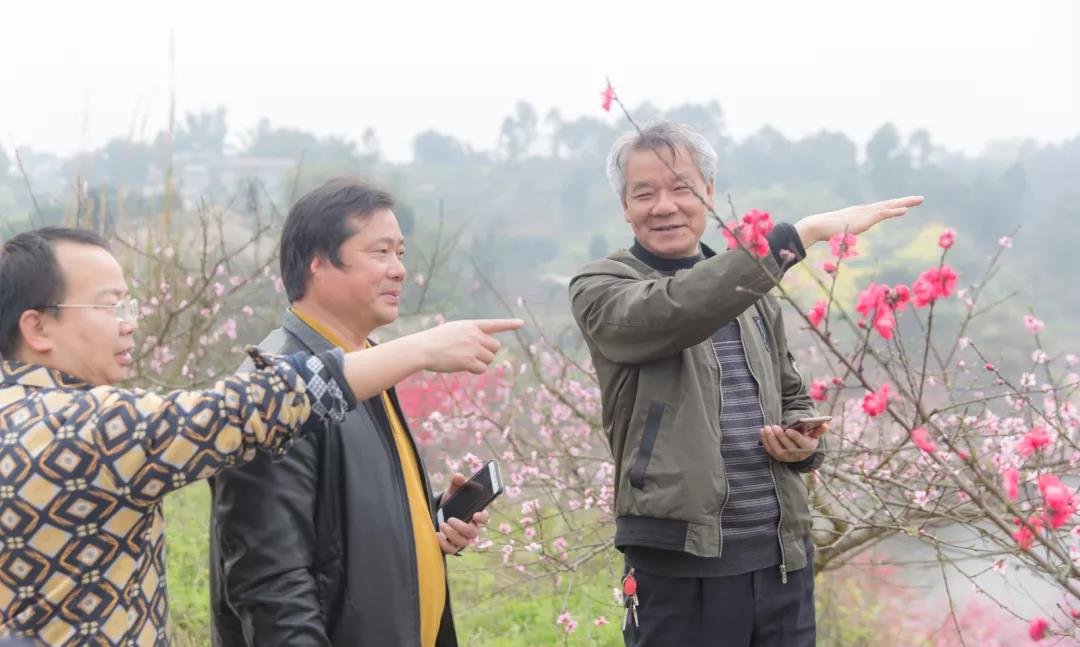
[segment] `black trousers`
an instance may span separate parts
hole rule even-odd
[[[638,627],[630,619],[623,633],[626,647],[806,647],[816,645],[816,631],[813,588],[813,563],[803,569],[789,574],[786,584],[781,582],[779,567],[771,567],[736,576],[697,578],[662,576],[634,569],[638,587]]]

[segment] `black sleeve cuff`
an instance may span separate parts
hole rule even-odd
[[[797,231],[794,226],[788,223],[777,223],[766,237],[775,260],[783,272],[785,271],[806,257],[806,252]]]
[[[819,468],[824,459],[819,452],[815,452],[808,457],[800,461],[787,464],[791,470],[801,473],[809,472]]]

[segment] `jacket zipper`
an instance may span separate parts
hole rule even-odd
[[[719,424],[719,419],[722,415],[723,404],[722,379],[722,366],[711,336],[707,341],[711,350],[717,366],[717,383],[715,386],[715,391],[718,395],[719,405],[719,410],[715,413],[718,417],[717,426],[721,433],[721,452],[723,441],[723,432]],[[722,519],[723,513],[730,497],[730,486],[727,473],[726,464],[724,471],[725,483],[725,497],[721,507],[718,523],[720,545],[718,558],[722,557],[724,540],[723,534]]]
[[[782,584],[786,584],[788,580],[787,576],[786,559],[786,554],[784,548],[781,531],[783,523],[783,504],[774,471],[774,461],[770,456],[769,465],[769,469],[778,503],[779,513],[779,517],[777,529],[777,537],[781,554],[781,563],[779,567]],[[766,422],[765,413],[761,401],[761,393],[760,395],[761,384],[757,377],[754,373],[752,364],[746,350],[745,342],[743,336],[743,328],[740,324],[740,340],[749,372],[757,384],[759,389],[758,398],[759,409],[761,412],[763,422]]]

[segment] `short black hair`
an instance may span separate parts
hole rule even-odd
[[[369,216],[377,209],[393,209],[396,203],[390,194],[355,178],[335,178],[305,194],[291,208],[283,228],[280,246],[280,264],[282,280],[290,303],[302,298],[306,292],[310,264],[315,257],[322,255],[339,268],[343,266],[339,250],[344,241],[357,233],[354,223],[355,218]]]
[[[109,250],[109,245],[102,237],[92,231],[50,226],[29,231],[16,235],[5,243],[0,258],[0,355],[10,359],[19,346],[21,339],[19,320],[25,311],[38,309],[62,302],[67,294],[63,275],[54,252],[54,245],[58,242],[69,242],[95,246]]]

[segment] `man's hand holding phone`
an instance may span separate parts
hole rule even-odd
[[[482,529],[490,521],[490,513],[484,509],[502,492],[501,476],[499,472],[497,462],[493,460],[484,465],[478,472],[467,479],[461,473],[455,473],[448,488],[441,498],[436,517],[439,527],[437,535],[440,546],[445,554],[457,554],[479,536]],[[469,521],[460,518],[467,517]]]
[[[821,437],[828,431],[828,423],[832,416],[822,416],[800,419],[793,423],[790,428],[785,429],[779,426],[766,426],[761,431],[761,441],[767,453],[776,460],[782,462],[798,462],[806,459],[816,451]]]
[[[477,538],[490,519],[490,512],[483,510],[473,514],[471,521],[467,523],[459,518],[449,518],[439,524],[440,529],[437,535],[440,546],[445,554],[457,554],[471,543],[473,539]],[[454,473],[451,482],[441,500],[446,501],[466,484],[466,477],[460,473]]]

